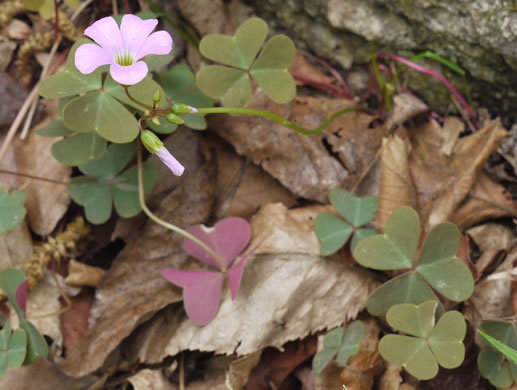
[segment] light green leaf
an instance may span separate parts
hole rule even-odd
[[[11,324],[9,319],[7,319],[7,320],[3,327],[0,331],[0,351],[7,351],[9,346],[9,342],[11,335],[12,331]]]
[[[28,341],[27,346],[27,353],[23,364],[28,365],[33,364],[38,357],[46,358],[48,354],[48,346],[44,338],[34,326],[33,324],[28,321],[24,320],[20,322],[20,327],[26,332]]]
[[[462,313],[455,311],[448,311],[438,321],[435,327],[432,331],[428,339],[429,345],[440,366],[450,369],[458,367],[463,362],[465,355],[465,348],[463,343],[466,333],[466,323]]]
[[[41,96],[48,98],[61,98],[100,89],[102,85],[102,81],[101,77],[102,71],[102,66],[89,75],[80,73],[75,66],[75,52],[80,45],[92,42],[87,39],[81,39],[74,44],[68,57],[66,70],[55,74],[44,79],[39,86],[39,92]]]
[[[296,84],[288,69],[292,64],[296,53],[296,49],[291,39],[284,35],[276,35],[268,41],[250,71],[252,76],[263,89],[268,97],[275,102],[282,104],[288,103],[296,96]]]
[[[316,375],[319,375],[323,371],[330,361],[336,354],[338,352],[338,348],[334,348],[332,349],[325,349],[317,352],[313,359],[312,364],[313,370]]]
[[[80,4],[79,0],[64,0],[67,5],[71,8],[73,9],[77,8]]]
[[[337,363],[343,366],[346,366],[348,359],[359,351],[360,342],[364,336],[365,330],[364,325],[361,321],[357,320],[352,322],[347,326],[341,347],[340,348],[336,360]]]
[[[106,140],[98,135],[94,132],[89,133],[81,133],[70,136],[58,141],[52,145],[51,152],[55,159],[65,165],[76,166],[83,164],[93,159],[94,160],[102,157],[106,149]]]
[[[417,305],[413,304],[398,304],[393,306],[388,310],[386,318],[391,327],[413,336],[424,338],[428,337],[433,329],[435,322],[435,312],[439,303],[433,299]]]
[[[459,250],[461,233],[455,224],[445,222],[435,226],[427,236],[422,247],[416,267],[417,272],[434,288],[443,295],[452,300],[457,302],[466,300],[471,296],[474,290],[474,282],[472,274],[467,265],[460,259],[456,255]]]
[[[21,223],[25,217],[26,211],[24,205],[26,198],[26,193],[21,191],[12,192],[9,196],[7,190],[0,188],[0,234],[13,229]]]
[[[0,272],[0,286],[6,294],[11,304],[20,320],[25,319],[25,313],[19,305],[16,300],[16,290],[19,285],[25,280],[25,275],[21,270],[13,268],[9,268]]]
[[[258,18],[251,18],[240,25],[233,37],[217,34],[206,35],[200,42],[199,49],[202,55],[211,60],[245,70],[249,68],[265,40],[268,30],[267,24],[262,20]]]
[[[420,304],[426,301],[431,300],[439,301],[433,291],[415,271],[409,271],[390,280],[379,287],[369,296],[367,304],[367,309],[370,314],[377,316],[384,316],[393,305],[405,303]],[[443,311],[443,307],[440,302],[437,312],[439,317]]]
[[[111,144],[104,155],[100,160],[90,161],[87,163],[80,166],[79,168],[84,174],[101,178],[101,177],[110,178],[115,177],[134,157],[136,153],[136,148],[134,143],[128,143],[126,144]]]
[[[73,178],[68,185],[69,192],[72,199],[77,203],[85,208],[85,213],[87,220],[94,224],[102,224],[108,220],[112,211],[112,191],[110,186],[99,183],[96,178],[82,176]]]
[[[63,113],[63,119],[66,126],[75,131],[84,133],[95,131],[102,137],[109,141],[117,143],[125,143],[130,142],[136,138],[139,132],[137,120],[124,106],[105,92],[93,92],[88,94],[74,99],[65,105]]]
[[[379,352],[384,359],[391,363],[402,366],[412,375],[421,380],[427,380],[435,377],[438,372],[438,364],[425,340],[419,338],[399,335],[387,335],[380,340],[379,345]]]
[[[157,72],[162,70],[164,68],[174,59],[174,55],[173,51],[167,55],[154,55],[152,54],[145,57],[144,60],[146,63],[150,72]]]
[[[378,197],[357,197],[345,190],[337,188],[331,191],[329,195],[330,201],[331,203],[342,216],[355,227],[359,227],[367,223],[374,221],[377,208]]]
[[[325,349],[333,348],[337,348],[341,346],[343,338],[344,331],[344,327],[339,327],[330,331],[325,335],[324,340],[324,344],[323,344]]]
[[[372,236],[361,241],[355,248],[353,252],[354,257],[362,266],[380,270],[384,270],[407,269],[412,267],[415,254],[419,239],[420,231],[420,224],[418,215],[412,208],[406,207],[399,207],[393,212],[385,226],[385,234]]]
[[[317,236],[320,242],[320,250],[322,255],[325,256],[332,254],[338,251],[348,240],[353,231],[353,227],[342,219],[332,214],[326,213],[321,213],[316,219],[314,227]]]
[[[38,11],[41,7],[43,4],[45,0],[24,0],[23,3],[24,7],[28,10],[33,11]]]
[[[209,65],[202,68],[197,74],[196,83],[201,92],[210,97],[215,98],[220,98],[224,106],[244,107],[250,103],[252,99],[252,94],[249,76],[244,72],[237,69],[223,67],[216,65]]]

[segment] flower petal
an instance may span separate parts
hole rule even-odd
[[[75,55],[75,65],[80,72],[84,74],[89,74],[96,70],[100,66],[114,63],[112,58],[108,52],[103,48],[95,44],[83,44],[76,50]]]
[[[113,79],[119,83],[123,85],[133,85],[138,83],[144,79],[148,72],[148,68],[145,62],[139,61],[132,65],[128,66],[124,66],[117,64],[112,64],[110,67],[110,73]]]
[[[120,29],[125,51],[136,55],[139,49],[157,25],[158,21],[157,19],[153,19],[143,20],[137,16],[131,14],[127,14],[123,16]]]
[[[164,31],[159,31],[152,34],[144,41],[142,45],[138,50],[136,54],[136,61],[150,54],[165,55],[170,53],[172,49],[172,38],[168,32]]]
[[[116,54],[122,52],[124,48],[120,31],[116,22],[111,16],[98,20],[84,31],[84,35],[88,36],[96,42],[109,53],[112,58],[114,58]]]
[[[158,158],[172,171],[174,175],[179,176],[183,175],[184,169],[184,168],[165,147],[162,147],[155,153]]]

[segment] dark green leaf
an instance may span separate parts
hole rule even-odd
[[[135,143],[128,143],[124,144],[111,144],[102,158],[98,160],[90,161],[78,168],[86,175],[94,176],[99,178],[104,177],[108,178],[115,177],[134,157],[136,153]]]
[[[484,349],[479,353],[477,361],[480,373],[485,378],[494,386],[498,388],[509,388],[514,382],[509,364],[499,352],[491,349]]]
[[[85,215],[89,222],[96,224],[102,224],[108,220],[112,211],[112,188],[108,185],[100,184],[97,179],[97,178],[82,176],[73,178],[68,185],[69,192],[72,199],[77,203],[85,208]]]
[[[364,336],[365,330],[364,325],[361,321],[357,320],[352,322],[347,326],[341,347],[340,348],[336,360],[337,363],[343,366],[347,364],[348,360],[352,355],[356,354],[359,350],[359,346],[361,341]]]
[[[485,340],[489,342],[492,346],[504,355],[509,359],[515,363],[517,363],[517,350],[514,349],[502,343],[498,340],[492,337],[480,329],[478,329],[478,332],[482,335]]]
[[[101,137],[94,132],[89,133],[80,133],[65,138],[53,144],[51,151],[52,154],[55,159],[65,165],[76,166],[84,164],[89,161],[101,158],[105,152],[107,143],[105,139]]]
[[[54,137],[67,136],[73,134],[73,131],[72,131],[66,127],[62,119],[56,119],[46,126],[36,131],[36,134],[47,137]]]
[[[9,368],[19,368],[23,363],[25,359],[27,352],[27,336],[26,332],[22,329],[17,329],[12,333],[9,345],[9,349],[7,353],[8,357],[8,364]]]
[[[152,98],[158,88],[162,87],[149,76],[147,76],[140,83],[130,86],[128,89],[131,97],[142,103],[152,106],[153,102]],[[104,89],[108,95],[115,98],[121,102],[140,111],[144,111],[145,108],[131,100],[127,95],[124,88],[118,83],[113,80],[111,76],[107,76],[104,85]],[[167,100],[166,95],[162,92],[160,101],[158,105],[162,107],[167,105]]]
[[[357,197],[345,190],[337,188],[331,191],[329,195],[330,201],[331,203],[342,216],[355,227],[359,227],[367,223],[374,221],[377,208],[378,197]]]
[[[322,255],[325,256],[332,254],[338,251],[348,240],[353,231],[353,227],[348,223],[342,219],[332,214],[326,213],[321,213],[316,219],[314,227],[317,236],[320,242],[320,250]]]
[[[353,236],[350,246],[352,252],[353,252],[358,243],[364,239],[371,237],[377,234],[376,230],[372,229],[360,229],[356,230]]]

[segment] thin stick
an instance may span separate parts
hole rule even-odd
[[[21,173],[9,171],[8,170],[0,169],[0,174],[13,175],[21,177],[24,177],[32,179],[37,180],[63,185],[68,185],[68,183],[66,182],[61,181],[47,178],[40,177],[28,174]]]
[[[184,363],[184,355],[182,354],[180,355],[179,374],[179,390],[185,390],[185,382]]]
[[[117,0],[112,0],[112,11],[114,15],[118,15],[119,14]]]

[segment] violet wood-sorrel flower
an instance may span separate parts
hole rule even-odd
[[[85,30],[84,34],[94,40],[97,44],[92,43],[81,45],[75,53],[75,65],[82,74],[90,74],[102,65],[110,65],[110,73],[112,78],[119,83],[125,85],[135,85],[144,79],[148,72],[147,64],[140,59],[150,54],[164,55],[169,54],[172,49],[172,39],[169,33],[165,31],[152,32],[158,23],[157,19],[143,20],[133,14],[127,14],[122,17],[120,29],[113,17],[106,17],[97,21]]]
[[[247,221],[241,218],[231,217],[218,222],[212,229],[202,225],[195,225],[187,231],[205,244],[218,255],[217,259],[196,243],[188,238],[184,239],[184,249],[192,256],[215,269],[214,271],[191,271],[172,269],[166,269],[161,272],[164,277],[172,283],[183,288],[184,307],[188,316],[198,325],[206,325],[214,319],[219,308],[225,277],[228,281],[232,300],[236,298],[244,269],[244,263],[249,256],[256,248],[249,250],[239,258],[238,257],[251,240],[251,229]]]
[[[151,153],[155,154],[176,176],[180,176],[184,173],[184,168],[164,146],[163,142],[152,132],[148,130],[143,130],[140,137],[142,143],[147,150]]]

